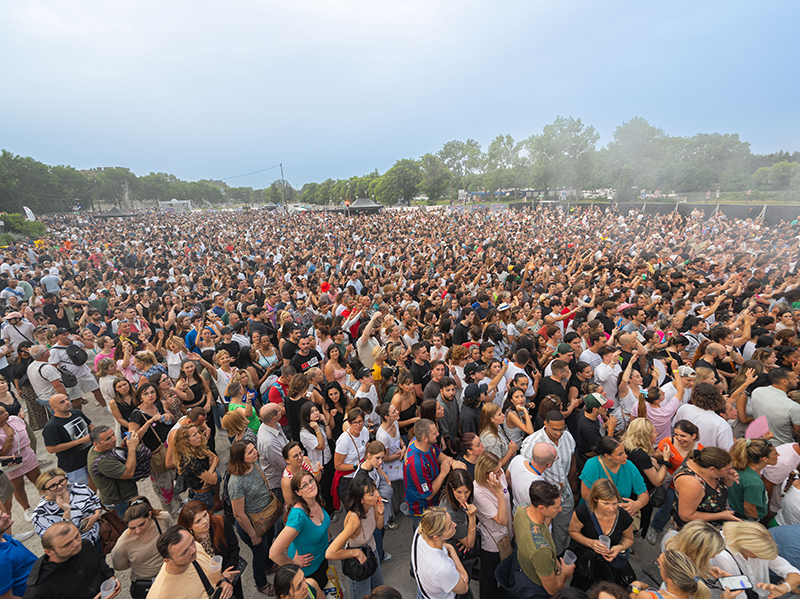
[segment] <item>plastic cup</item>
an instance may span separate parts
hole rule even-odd
[[[210,561],[210,567],[209,572],[214,573],[219,572],[221,569],[223,559],[222,556],[213,556]]]
[[[406,502],[402,502],[399,507],[400,511],[408,517],[411,513],[408,505]]]
[[[599,537],[599,541],[605,545],[607,549],[610,549],[611,545],[611,538],[606,535],[600,535]]]
[[[100,598],[104,599],[112,594],[116,586],[116,579],[109,579],[101,584],[100,591]]]
[[[571,550],[566,550],[562,558],[565,565],[571,565],[575,563],[577,559],[576,553],[575,555]]]
[[[321,468],[321,462],[315,460],[311,462],[312,472],[316,473],[320,472]]]

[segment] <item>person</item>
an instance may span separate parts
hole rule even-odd
[[[174,525],[163,532],[157,542],[157,549],[163,560],[160,571],[156,577],[146,599],[208,599],[209,595],[206,590],[206,583],[214,589],[221,580],[231,581],[238,571],[231,568],[211,572],[211,558],[186,529],[179,525]],[[219,599],[230,599],[234,588],[228,583],[221,594]]]
[[[471,475],[464,469],[457,469],[451,471],[447,479],[441,501],[439,505],[447,510],[456,527],[455,532],[449,543],[454,547],[465,570],[471,581],[473,568],[479,557],[479,545],[480,541],[477,529],[477,508],[474,504],[474,481]],[[472,599],[471,590],[463,595],[459,595],[459,599]]]
[[[31,448],[31,441],[25,421],[18,416],[10,415],[7,407],[0,403],[0,457],[12,459],[18,463],[3,467],[3,472],[7,475],[14,489],[14,495],[23,510],[25,521],[31,521],[32,511],[24,484],[27,477],[34,485],[40,474],[39,462],[35,453]]]
[[[397,379],[397,390],[393,396],[391,402],[396,408],[400,415],[398,425],[402,434],[406,440],[410,437],[414,424],[420,419],[417,400],[414,390],[414,380],[411,374],[407,372],[401,372]]]
[[[366,546],[373,552],[378,553],[374,532],[383,528],[385,505],[374,482],[368,477],[356,476],[350,487],[346,504],[347,511],[342,531],[331,543],[325,553],[326,560],[344,560],[355,557],[362,564],[368,559],[363,550]],[[377,567],[369,577],[362,581],[350,580],[350,597],[362,597],[383,584],[380,555],[376,555]]]
[[[334,476],[332,493],[334,501],[334,508],[338,509],[338,504],[346,499],[348,489],[358,467],[365,457],[366,446],[369,441],[369,433],[365,426],[365,417],[363,411],[357,407],[349,410],[347,414],[347,420],[350,426],[336,441],[334,456],[334,465],[336,472]]]
[[[462,435],[459,440],[459,444],[461,451],[456,462],[463,464],[466,469],[474,479],[476,461],[485,450],[483,443],[479,436],[475,433],[470,432]]]
[[[123,377],[117,375],[112,384],[114,399],[107,403],[114,418],[119,425],[120,430],[123,434],[129,430],[131,417],[133,412],[137,406],[134,391],[129,381]]]
[[[684,377],[679,374],[679,368],[676,361],[672,362],[672,370],[674,378],[670,385],[675,384],[676,394],[668,399],[665,391],[655,385],[640,391],[638,398],[631,411],[631,419],[646,418],[653,423],[656,430],[656,440],[659,444],[663,439],[669,436],[673,419],[678,407],[682,404],[681,400],[684,390]]]
[[[274,584],[277,599],[322,599],[323,593],[316,581],[314,579],[306,578],[301,568],[294,564],[286,564],[278,569],[274,578]],[[403,599],[399,596],[391,599]]]
[[[768,441],[763,439],[738,439],[730,450],[730,454],[733,467],[738,475],[738,481],[728,488],[728,503],[735,512],[759,520],[765,519],[767,515],[769,500],[764,482],[761,477],[761,473],[767,465],[777,465],[778,457],[777,449]]]
[[[168,512],[153,508],[148,499],[143,496],[132,498],[123,516],[128,528],[120,535],[110,553],[111,564],[115,571],[131,570],[130,592],[132,599],[145,599],[154,578],[160,570],[162,561],[156,546],[159,535],[172,526],[173,522]]]
[[[770,441],[774,446],[794,442],[794,436],[800,434],[800,406],[788,397],[787,393],[797,386],[797,376],[794,371],[777,368],[768,373],[770,385],[757,388],[751,392],[751,402],[754,418],[766,416],[769,428],[774,434]]]
[[[195,424],[179,428],[176,433],[172,449],[173,455],[173,461],[177,466],[177,473],[186,477],[189,490],[189,498],[203,501],[209,508],[214,509],[214,489],[218,482],[218,476],[216,471],[220,459],[208,449],[204,438]]]
[[[453,538],[456,528],[447,510],[441,507],[430,507],[421,517],[411,545],[411,565],[418,588],[417,599],[453,599],[457,595],[464,595],[469,590],[469,578],[453,546],[445,542]]]
[[[257,442],[257,436],[250,426],[248,419],[241,410],[235,410],[227,412],[221,419],[222,428],[228,433],[231,443],[240,440],[248,440],[256,444]]]
[[[305,450],[311,465],[321,471],[320,483],[327,509],[332,510],[331,488],[335,471],[330,444],[332,433],[330,425],[326,420],[324,414],[316,404],[310,402],[302,406],[300,413],[300,441]]]
[[[656,560],[664,587],[663,593],[648,589],[647,585],[639,581],[634,581],[630,587],[635,595],[644,599],[658,599],[666,594],[677,599],[711,599],[711,593],[694,562],[686,554],[673,550],[667,550],[660,554]],[[728,596],[733,596],[732,592],[728,591]]]
[[[662,543],[662,550],[673,550],[686,554],[697,567],[701,578],[711,580],[730,573],[711,566],[711,559],[725,549],[725,541],[719,532],[712,524],[699,520],[695,520],[686,524],[676,535],[665,539]]]
[[[72,522],[60,521],[52,524],[42,537],[43,555],[34,564],[27,582],[27,589],[23,599],[43,599],[53,597],[68,599],[95,599],[99,594],[101,585],[107,580],[115,580],[114,591],[107,597],[110,599],[118,596],[121,590],[121,582],[114,577],[114,571],[94,549],[90,542],[82,538],[80,531]]]
[[[233,525],[226,519],[221,516],[213,515],[205,504],[199,501],[190,501],[182,509],[178,518],[178,524],[190,532],[196,542],[200,544],[210,557],[220,556],[222,560],[221,570],[225,570],[231,568],[238,569],[239,559],[239,545]],[[243,599],[243,591],[240,577],[233,586],[232,597]],[[221,584],[223,593],[227,593],[230,583],[223,580]]]
[[[756,522],[726,522],[721,529],[725,542],[725,550],[721,551],[710,560],[710,565],[733,575],[747,576],[753,587],[770,591],[770,597],[778,597],[788,593],[796,593],[800,582],[800,571],[785,559],[779,556],[777,544],[764,526]],[[771,584],[771,574],[784,581],[780,584]]]
[[[93,444],[87,456],[87,462],[89,469],[89,474],[97,489],[97,494],[105,507],[115,511],[123,519],[128,507],[128,501],[138,494],[137,482],[133,479],[137,463],[137,449],[140,441],[138,433],[131,433],[125,442],[127,452],[125,462],[121,461],[113,450],[117,447],[115,432],[108,426],[100,425],[92,430],[90,437]]]
[[[549,530],[549,524],[561,509],[561,491],[557,486],[542,480],[531,483],[529,490],[529,504],[523,509],[518,509],[514,516],[514,528],[517,541],[517,559],[521,572],[513,572],[512,576],[517,578],[524,577],[528,587],[532,587],[530,596],[539,599],[544,599],[556,594],[563,589],[575,570],[575,564],[567,565],[557,557],[554,542]],[[520,581],[510,580],[502,585],[507,588]]]
[[[597,455],[596,450],[600,439],[606,434],[613,434],[618,420],[613,416],[608,417],[608,410],[612,408],[614,404],[613,400],[608,399],[599,392],[589,392],[583,399],[584,409],[578,419],[576,442],[576,453],[577,459],[576,466],[578,475],[582,472],[587,460]]]
[[[494,403],[487,402],[482,406],[479,428],[479,434],[484,445],[487,451],[496,455],[500,461],[502,467],[505,469],[510,460],[515,456],[518,448],[516,443],[509,440],[504,430],[505,416],[500,407]]]
[[[288,515],[285,526],[273,543],[269,551],[270,558],[280,566],[293,562],[302,568],[305,576],[312,578],[323,588],[327,583],[327,574],[328,562],[325,556],[326,550],[329,544],[328,535],[331,520],[324,508],[319,488],[314,475],[304,471],[293,477],[291,487],[292,495],[290,499],[292,507]]]
[[[571,585],[586,591],[595,580],[605,580],[626,586],[634,580],[635,574],[629,562],[627,551],[633,546],[633,518],[622,506],[622,497],[613,482],[606,478],[600,478],[593,483],[586,501],[578,506],[572,516],[569,530],[572,541],[570,548],[578,557],[576,568]],[[610,546],[599,538],[604,535],[610,539]]]
[[[503,426],[508,439],[519,447],[526,437],[534,433],[534,425],[529,412],[526,408],[525,404],[526,400],[525,394],[525,390],[517,387],[513,387],[509,391],[501,409],[505,415],[505,422]]]
[[[592,487],[595,481],[601,478],[606,478],[612,481],[622,498],[620,502],[624,510],[634,518],[648,504],[650,498],[644,481],[636,466],[628,460],[628,456],[623,445],[611,437],[603,437],[599,443],[597,449],[599,455],[590,459],[581,474],[581,497],[585,502],[588,498]]]
[[[281,501],[285,500],[281,491],[281,479],[285,463],[282,454],[283,447],[289,442],[279,422],[282,414],[280,405],[273,403],[263,405],[259,413],[261,422],[257,437],[257,447],[259,455],[259,464],[266,477],[269,488],[275,492]]]
[[[675,420],[688,420],[697,426],[699,430],[699,442],[705,447],[718,447],[728,452],[734,443],[733,431],[727,421],[720,415],[725,413],[728,406],[720,392],[714,384],[704,382],[695,384],[691,397],[691,403],[681,405],[675,413]]]
[[[57,328],[54,332],[54,343],[50,349],[50,355],[48,360],[50,364],[68,370],[73,373],[77,380],[77,384],[68,389],[68,394],[73,402],[80,402],[83,394],[92,393],[99,404],[105,408],[105,402],[100,391],[99,386],[86,361],[79,365],[69,354],[68,349],[70,345],[83,350],[85,346],[82,341],[71,335],[67,328]]]
[[[243,415],[247,419],[249,427],[255,435],[258,431],[260,423],[257,411],[254,405],[255,398],[249,394],[245,394],[245,390],[241,383],[234,381],[227,386],[225,393],[225,397],[229,400],[227,407],[228,412],[234,411]],[[223,423],[223,428],[227,429]]]
[[[693,520],[701,520],[714,523],[740,520],[728,508],[728,487],[735,483],[738,477],[732,466],[731,456],[728,452],[717,447],[705,447],[701,450],[695,449],[690,453],[689,457],[675,473],[673,479],[676,497],[671,514],[678,529]]]
[[[470,432],[480,434],[480,421],[482,414],[482,408],[485,402],[488,385],[482,384],[470,383],[464,389],[462,397],[462,403],[459,415],[459,420],[462,434]],[[467,368],[464,372],[471,372],[471,369]],[[474,361],[467,366],[475,364]]]
[[[73,522],[79,527],[82,537],[93,545],[99,553],[101,549],[99,519],[102,512],[100,499],[88,486],[77,483],[70,483],[65,472],[58,467],[41,473],[36,482],[41,498],[32,515],[32,523],[35,531],[41,537],[51,525],[62,520]]]
[[[508,477],[512,482],[512,493],[514,501],[514,509],[527,505],[528,499],[527,491],[531,483],[537,480],[544,480],[545,471],[553,466],[557,458],[557,449],[550,444],[544,443],[538,443],[533,446],[530,459],[522,455],[515,456],[511,461],[507,470]]]
[[[30,355],[33,360],[28,366],[27,372],[28,379],[36,395],[38,403],[46,408],[50,409],[49,402],[50,398],[56,394],[62,394],[67,395],[67,390],[62,381],[60,372],[52,365],[48,362],[50,355],[50,350],[44,345],[35,345],[30,348]]]
[[[87,457],[91,444],[89,434],[94,427],[89,418],[84,415],[82,411],[73,408],[72,403],[67,395],[58,393],[50,397],[49,404],[54,414],[46,424],[42,434],[48,453],[56,454],[58,467],[67,473],[70,482],[84,484],[92,488],[94,484],[88,476]]]
[[[392,508],[395,514],[399,506],[400,498],[404,496],[403,479],[403,464],[407,449],[400,433],[398,423],[400,414],[396,407],[389,402],[384,402],[379,409],[379,415],[381,419],[381,424],[376,433],[376,440],[382,442],[386,450],[387,454],[384,460],[383,468],[387,475],[392,486],[393,498]],[[396,523],[392,516],[387,524],[387,528],[394,529]]]
[[[27,582],[32,568],[38,558],[18,540],[8,533],[14,523],[10,514],[0,510],[0,596],[4,599],[11,599],[23,597],[27,588]]]
[[[303,454],[303,450],[301,444],[296,441],[291,441],[283,448],[282,453],[285,463],[285,467],[282,475],[281,484],[282,493],[284,497],[290,496],[291,479],[302,470],[313,473],[319,482],[321,475],[321,469],[314,470],[308,457]]]
[[[236,529],[241,539],[251,548],[253,559],[253,575],[257,589],[263,594],[274,595],[274,589],[266,578],[265,570],[273,567],[269,554],[269,547],[274,537],[274,527],[269,527],[262,535],[258,534],[251,519],[251,515],[258,515],[272,504],[274,497],[272,492],[266,483],[266,476],[256,463],[259,456],[255,445],[247,441],[237,441],[231,447],[227,469],[230,477],[227,483],[227,492],[236,522]]]
[[[480,599],[488,599],[501,593],[493,573],[501,561],[501,544],[506,542],[510,544],[513,539],[513,528],[511,514],[511,499],[506,478],[499,458],[487,450],[477,459],[474,486],[474,502],[477,509],[478,523],[482,541],[479,554],[481,563],[480,584]],[[490,404],[496,408],[496,404]]]
[[[662,452],[662,456],[669,452],[669,463],[668,468],[669,476],[673,477],[678,468],[687,460],[695,448],[702,449],[702,445],[697,444],[698,430],[696,426],[687,420],[680,420],[675,423],[672,437],[663,440],[659,443],[658,450]],[[653,518],[645,537],[650,545],[655,545],[664,528],[670,519],[675,496],[675,490],[674,481],[671,480],[666,492],[664,502],[658,509]]]

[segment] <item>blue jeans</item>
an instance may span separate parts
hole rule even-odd
[[[373,533],[373,538],[375,539],[376,547],[376,554],[378,558],[379,563],[383,562],[383,559],[385,554],[383,546],[384,530],[376,527]],[[369,595],[369,592],[365,593]]]
[[[661,533],[671,517],[671,513],[675,496],[675,492],[674,488],[667,488],[666,492],[665,501],[655,514],[651,523],[651,526],[656,532]]]
[[[107,509],[115,511],[120,518],[124,520],[125,513],[128,508],[128,501],[123,501],[123,502],[115,504],[108,505],[104,504]]]
[[[70,472],[66,473],[66,477],[70,483],[77,483],[89,486],[89,479],[88,470],[86,466],[77,470]]]
[[[197,500],[203,502],[213,513],[214,505],[214,501],[213,497],[214,491],[213,486],[206,491],[201,492],[190,489],[188,495],[190,500]]]
[[[382,576],[382,572],[380,562],[375,572],[369,579],[359,582],[348,579],[350,583],[350,597],[354,599],[359,599],[370,595],[373,589],[384,584]]]
[[[253,546],[250,537],[237,522],[236,529],[241,539],[252,550],[252,569],[255,585],[260,589],[267,585],[267,577],[264,570],[272,566],[273,562],[269,557],[269,552],[274,536],[274,529],[270,528],[268,532],[263,536],[260,544]]]

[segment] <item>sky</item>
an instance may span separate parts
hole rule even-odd
[[[223,2],[159,0],[74,0],[70,2],[28,0],[0,4],[0,148],[48,163],[77,167],[124,166],[139,175],[163,171],[187,180],[226,179],[230,186],[266,187],[281,175],[278,169],[232,179],[282,163],[286,180],[298,189],[303,183],[386,171],[397,160],[437,152],[449,140],[474,138],[485,148],[499,133],[523,140],[560,116],[579,118],[600,132],[600,146],[608,144],[617,126],[637,115],[671,135],[737,132],[755,153],[800,150],[800,39],[795,30],[800,18],[799,2],[712,2],[396,0],[227,0]]]

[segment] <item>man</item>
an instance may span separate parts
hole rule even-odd
[[[42,536],[42,544],[45,554],[34,563],[28,581],[24,599],[48,599],[55,597],[62,599],[93,599],[99,594],[101,585],[107,580],[115,580],[115,586],[108,599],[118,596],[121,590],[121,584],[114,576],[114,571],[98,553],[90,542],[81,538],[81,533],[73,523],[64,520],[53,523]]]
[[[595,450],[598,443],[602,436],[613,433],[618,420],[613,416],[608,417],[608,410],[612,408],[614,404],[613,400],[608,399],[598,392],[590,393],[584,397],[584,410],[579,419],[578,430],[578,435],[576,439],[577,461],[577,473],[580,474],[587,460],[596,455]],[[598,419],[603,416],[603,423]]]
[[[101,312],[95,309],[90,309],[88,314],[90,320],[85,326],[97,337],[105,335],[107,328],[107,326],[105,322],[101,320]]]
[[[705,338],[703,332],[706,328],[706,321],[696,316],[688,316],[684,321],[682,335],[690,342],[685,351],[688,357],[692,358],[700,344]]]
[[[52,396],[56,394],[60,394],[67,395],[67,391],[62,381],[60,372],[53,366],[49,364],[50,350],[46,347],[42,345],[36,345],[30,348],[30,354],[33,360],[27,369],[27,374],[33,388],[37,396],[37,402],[49,409],[49,401]]]
[[[281,484],[281,478],[286,465],[281,451],[289,442],[287,437],[279,423],[282,412],[281,406],[275,403],[263,405],[259,413],[261,423],[257,436],[257,447],[260,465],[265,474],[269,488],[282,499]]]
[[[462,345],[469,342],[471,338],[469,332],[476,316],[473,308],[469,307],[465,307],[461,313],[461,318],[455,328],[452,339],[453,345]]]
[[[462,435],[469,432],[479,434],[480,430],[479,426],[482,407],[486,400],[486,394],[488,390],[488,384],[482,384],[470,383],[465,388],[463,394],[463,400],[460,412],[460,423]]]
[[[533,445],[530,459],[520,454],[514,457],[509,464],[507,474],[509,479],[513,481],[512,487],[515,509],[529,504],[529,495],[528,491],[531,483],[537,480],[543,480],[545,472],[553,465],[557,457],[557,450],[553,445],[539,442]]]
[[[551,375],[541,379],[534,401],[534,406],[537,411],[543,399],[548,395],[556,395],[560,400],[558,405],[559,409],[566,410],[568,407],[568,396],[567,391],[564,386],[564,382],[568,380],[570,376],[570,370],[567,362],[559,359],[553,361]]]
[[[359,381],[360,385],[355,395],[356,399],[364,397],[369,399],[373,409],[368,418],[373,425],[380,426],[380,416],[378,412],[379,397],[374,378],[372,369],[361,367],[358,371],[355,378]]]
[[[575,455],[576,443],[573,437],[566,427],[563,414],[557,410],[551,410],[546,413],[544,421],[544,427],[526,438],[522,445],[520,456],[532,456],[532,448],[541,443],[548,444],[555,448],[556,456],[553,464],[543,472],[542,479],[557,486],[561,492],[562,510],[552,521],[551,528],[558,555],[562,554],[567,548],[570,542],[569,525],[575,504],[574,497],[580,489],[577,474],[577,468]]]
[[[778,368],[769,372],[770,386],[757,388],[753,391],[751,397],[754,418],[766,416],[770,431],[774,434],[770,442],[776,447],[783,444],[794,442],[794,435],[800,434],[800,405],[790,399],[787,394],[797,386],[797,376],[794,372]]]
[[[414,382],[414,390],[419,404],[422,400],[424,395],[423,390],[431,379],[431,367],[428,360],[429,356],[429,352],[427,346],[423,343],[416,343],[411,348],[411,352],[413,357],[413,361],[409,370]]]
[[[535,596],[540,597],[551,596],[557,593],[563,588],[575,569],[575,564],[567,565],[558,557],[555,544],[548,528],[550,523],[561,510],[561,493],[557,487],[541,479],[530,484],[529,491],[529,505],[522,509],[518,509],[514,516],[514,529],[517,542],[517,555],[522,572],[512,574],[518,576],[524,574],[531,582],[539,588]]]
[[[594,380],[602,385],[606,396],[613,398],[618,396],[618,387],[617,382],[622,371],[619,359],[620,355],[620,350],[608,346],[600,347],[598,354],[602,361],[594,369]]]
[[[0,509],[0,599],[11,599],[21,597],[25,594],[28,580],[31,570],[38,558],[18,540],[9,533],[13,523],[11,516]]]
[[[577,429],[582,403],[582,399],[588,392],[588,386],[593,377],[593,372],[591,367],[585,363],[580,361],[575,364],[574,372],[571,376],[567,384],[568,404],[566,410],[561,410],[566,420],[568,428],[573,437],[577,435]]]
[[[404,497],[410,512],[413,526],[415,531],[426,508],[438,505],[439,501],[439,490],[449,474],[452,468],[465,468],[463,463],[457,462],[442,453],[436,445],[439,434],[436,424],[427,419],[423,418],[416,422],[413,428],[415,439],[408,445],[404,466],[405,493]]]
[[[48,318],[48,322],[53,325],[60,328],[69,328],[69,321],[65,312],[65,307],[70,301],[66,299],[61,302],[58,301],[58,297],[52,293],[47,293],[43,296],[44,302],[42,309],[43,314]]]
[[[140,442],[139,435],[135,432],[130,434],[125,442],[127,449],[127,456],[124,463],[112,452],[116,447],[116,436],[113,429],[103,424],[91,430],[90,436],[93,446],[88,452],[87,461],[89,475],[97,489],[97,494],[105,507],[114,510],[123,519],[128,506],[128,501],[139,494],[136,481],[132,480],[137,463],[137,448]]]
[[[379,340],[375,338],[373,334],[376,330],[376,326],[384,316],[379,312],[376,312],[369,321],[360,325],[357,331],[357,335],[356,348],[358,356],[364,366],[371,369],[374,365],[375,361],[372,355],[374,348],[380,345]],[[365,312],[363,318],[366,318]]]
[[[435,399],[440,395],[441,387],[441,382],[445,376],[446,370],[446,366],[444,362],[440,360],[435,360],[430,363],[431,370],[430,375],[430,380],[423,390],[423,401],[427,399]]]
[[[582,352],[579,358],[579,361],[586,363],[594,370],[602,361],[602,359],[599,354],[600,348],[606,345],[607,338],[603,332],[599,331],[595,331],[589,335],[589,348]]]
[[[81,349],[85,347],[82,342],[74,338],[67,329],[59,328],[54,331],[55,344],[51,347],[49,361],[51,365],[63,368],[73,373],[78,381],[76,385],[68,389],[68,394],[74,405],[81,402],[83,394],[90,392],[94,395],[99,405],[106,407],[105,399],[102,395],[97,380],[92,373],[88,365],[88,359],[82,364],[75,363],[68,353],[68,346],[74,345]]]
[[[632,307],[623,311],[623,316],[631,321],[622,327],[622,332],[633,334],[637,333],[642,334],[645,332],[646,328],[645,324],[646,316],[645,310],[639,307]]]
[[[706,345],[705,351],[701,357],[694,364],[693,368],[709,368],[715,375],[717,388],[724,394],[727,390],[727,381],[725,377],[721,375],[718,369],[721,364],[722,359],[727,356],[727,350],[723,345],[713,342]]]
[[[0,301],[5,300],[7,308],[11,303],[11,297],[15,298],[19,301],[23,301],[25,293],[23,289],[18,286],[18,280],[9,277],[7,287],[0,292]]]
[[[220,330],[223,340],[217,344],[217,351],[224,350],[228,352],[233,363],[235,363],[239,355],[242,346],[236,341],[233,339],[234,335],[234,329],[230,326],[223,326]]]
[[[8,325],[2,329],[2,339],[6,341],[15,353],[19,344],[26,341],[35,343],[33,336],[35,326],[27,321],[23,321],[22,313],[14,311],[7,314],[6,318]]]
[[[48,453],[56,454],[58,467],[64,470],[70,482],[85,484],[95,490],[94,483],[88,476],[87,457],[91,445],[90,432],[94,428],[89,419],[80,410],[72,408],[72,404],[67,396],[63,394],[57,394],[50,398],[50,407],[54,414],[43,428],[43,439]]]
[[[321,367],[323,358],[314,347],[314,340],[312,335],[308,335],[304,333],[299,340],[298,346],[298,350],[294,356],[290,359],[290,365],[298,372],[305,373],[312,368],[317,367]]]
[[[220,599],[228,599],[232,596],[233,586],[229,582],[236,573],[231,566],[223,572],[211,570],[211,558],[187,530],[176,524],[164,531],[157,540],[156,547],[164,561],[147,596],[148,599],[208,599],[209,595],[206,590],[206,582],[211,588],[222,587]]]
[[[295,368],[289,365],[284,365],[281,370],[281,374],[275,383],[273,383],[268,392],[268,398],[270,402],[279,406],[281,415],[279,423],[284,428],[284,432],[288,432],[288,418],[286,417],[285,402],[288,397],[288,386],[291,379],[296,373]]]
[[[299,349],[299,344],[301,337],[301,329],[295,325],[291,325],[287,333],[288,337],[285,342],[281,351],[284,366],[288,366]]]
[[[440,391],[439,395],[436,399],[437,403],[441,406],[444,412],[443,416],[437,419],[437,426],[440,430],[444,438],[444,451],[453,458],[459,453],[456,451],[457,441],[460,435],[459,418],[459,406],[456,397],[456,383],[454,379],[450,377],[443,377],[439,383]]]

